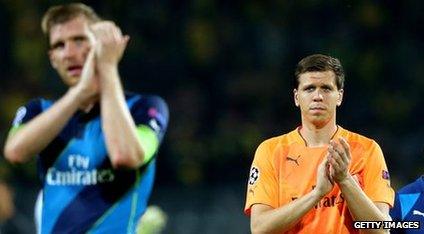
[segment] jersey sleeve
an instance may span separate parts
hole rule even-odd
[[[257,149],[254,158],[249,174],[247,189],[246,200],[244,211],[246,215],[250,215],[252,205],[257,204],[263,204],[268,205],[274,208],[278,208],[278,183],[277,176],[274,169],[273,161],[273,157],[268,145],[264,141]]]
[[[168,123],[169,115],[168,107],[163,99],[157,96],[152,96],[142,99],[141,99],[134,104],[130,110],[137,128],[137,136],[141,144],[144,151],[144,163],[150,161],[155,154],[163,138],[167,128]]]
[[[386,203],[393,207],[394,197],[394,191],[390,185],[390,179],[389,174],[385,160],[381,149],[377,143],[373,141],[369,151],[369,154],[366,160],[364,171],[364,191],[370,199],[374,202],[381,202]]]
[[[41,100],[39,99],[34,99],[29,102],[25,105],[20,107],[16,112],[12,125],[11,129],[9,131],[9,135],[12,135],[18,130],[25,124],[31,120],[36,116],[42,112]]]

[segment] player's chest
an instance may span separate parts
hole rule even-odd
[[[104,160],[107,156],[107,152],[101,127],[100,118],[85,122],[76,122],[67,130],[69,135],[67,145],[58,158],[55,164],[56,168],[77,169],[86,170],[98,167]]]
[[[298,184],[300,180],[306,180],[313,179],[316,174],[316,170],[318,166],[326,156],[327,152],[327,148],[316,148],[298,147],[294,147],[278,155],[279,159],[278,171],[280,181],[288,183]]]

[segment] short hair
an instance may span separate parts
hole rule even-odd
[[[79,16],[84,16],[91,23],[99,22],[101,19],[92,8],[82,3],[69,3],[71,4],[53,6],[48,9],[44,15],[41,22],[41,27],[44,34],[48,37],[51,29],[54,25],[61,24],[71,20]]]
[[[317,72],[333,71],[335,75],[337,88],[339,90],[344,88],[344,84],[345,78],[344,70],[339,60],[330,56],[321,54],[313,54],[302,59],[297,65],[295,72],[295,77],[294,84],[295,88],[298,88],[300,75],[309,72],[314,72],[319,71]]]

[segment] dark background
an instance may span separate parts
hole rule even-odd
[[[86,1],[104,18],[114,20],[131,39],[120,67],[123,82],[129,91],[160,94],[167,102],[170,109],[170,124],[158,157],[158,173],[151,202],[165,210],[169,218],[166,233],[248,233],[249,227],[248,218],[243,216],[246,183],[249,169],[256,147],[264,139],[290,131],[300,124],[300,113],[293,103],[292,82],[295,65],[301,58],[314,53],[324,53],[340,59],[346,71],[346,82],[344,103],[338,111],[338,123],[343,127],[375,139],[382,147],[391,174],[393,187],[397,189],[423,173],[423,117],[424,63],[423,48],[424,2],[416,0],[359,1],[314,0],[292,1],[216,1],[208,0],[186,1],[152,1],[106,0],[102,1]],[[41,32],[39,21],[47,7],[67,1],[0,0],[0,27],[2,31],[0,38],[0,138],[2,147],[16,110],[32,98],[40,96],[48,98],[59,98],[66,89],[48,62],[46,41]],[[18,166],[9,165],[2,157],[0,161],[0,178],[8,182],[14,190],[17,213],[11,222],[16,226],[26,225],[30,228],[20,228],[21,233],[31,233],[33,205],[39,185],[35,173],[35,163]]]

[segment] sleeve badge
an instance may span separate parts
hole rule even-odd
[[[260,173],[259,169],[257,167],[253,166],[250,171],[249,178],[249,185],[254,185],[257,181],[259,179]]]

